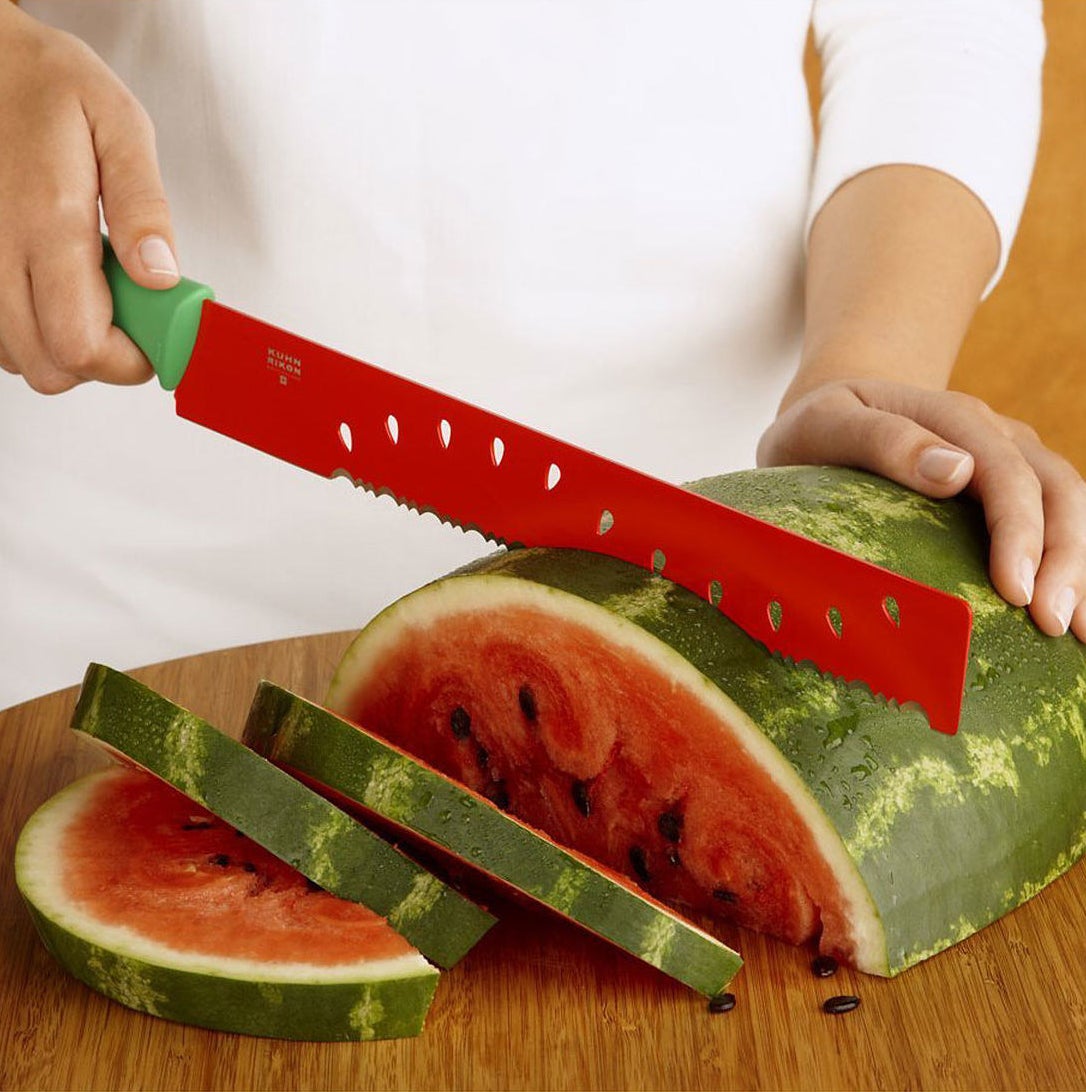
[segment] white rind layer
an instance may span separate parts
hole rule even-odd
[[[416,951],[394,959],[356,961],[342,964],[319,964],[245,959],[170,947],[128,928],[99,920],[86,906],[72,901],[65,891],[62,877],[64,834],[90,802],[98,788],[109,779],[126,776],[128,769],[118,765],[88,774],[69,785],[35,812],[24,828],[15,850],[15,870],[18,887],[26,899],[59,928],[93,945],[158,966],[217,977],[283,983],[375,982],[435,973],[430,964]]]

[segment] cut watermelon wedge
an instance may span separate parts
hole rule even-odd
[[[478,940],[496,919],[336,807],[235,740],[130,677],[100,664],[88,668],[71,727],[115,754],[155,774],[333,894],[364,904],[379,914],[432,961],[445,968],[454,965]]]
[[[822,951],[868,972],[890,976],[958,942],[1038,893],[1086,851],[1086,648],[1071,635],[1050,639],[991,588],[984,511],[968,498],[937,502],[872,475],[841,468],[796,467],[744,472],[695,482],[694,490],[968,600],[975,623],[960,728],[955,737],[924,730],[922,713],[769,654],[709,603],[662,577],[597,554],[566,550],[513,550],[493,555],[405,597],[369,623],[343,658],[326,700],[329,707],[476,790],[499,795],[516,816],[642,883],[655,897],[798,943],[818,942]],[[888,627],[910,626],[909,612],[889,598],[880,604]],[[826,593],[826,625],[835,632],[853,624]],[[727,604],[727,572],[708,598]],[[771,601],[768,614],[779,623],[786,607]]]
[[[29,819],[16,845],[16,881],[47,948],[70,973],[122,1005],[160,1017],[226,1031],[303,1040],[359,1040],[412,1036],[421,1031],[439,973],[380,917],[364,907],[315,889],[306,878],[154,776],[133,767],[115,765],[82,778],[49,800]]]
[[[338,716],[266,681],[259,688],[245,728],[244,742],[286,769],[348,800],[403,832],[421,839],[567,917],[705,995],[714,996],[726,986],[741,966],[741,958],[724,944],[637,889],[622,876],[577,853],[557,845],[546,836],[504,812],[487,799]]]

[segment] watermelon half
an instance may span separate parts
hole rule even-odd
[[[303,1040],[362,1040],[416,1035],[422,1028],[439,973],[379,916],[362,906],[318,890],[305,877],[177,791],[142,770],[116,764],[74,782],[39,808],[26,824],[16,845],[16,881],[47,948],[69,972],[113,1000],[151,1015],[226,1031]]]
[[[643,893],[617,873],[556,844],[546,836],[506,814],[497,805],[330,712],[265,681],[258,690],[245,728],[244,741],[288,770],[360,806],[363,811],[441,851],[576,922],[678,980],[710,997],[722,992],[742,963],[735,951]]]
[[[322,888],[340,897],[360,902],[382,915],[429,959],[445,968],[457,962],[495,922],[491,915],[338,808],[231,737],[127,675],[96,663],[88,666],[71,727],[113,753],[150,771],[255,841]]]
[[[869,972],[890,976],[966,937],[1038,892],[1079,858],[1086,847],[1086,656],[1074,637],[1048,638],[989,586],[983,512],[970,500],[935,502],[860,471],[806,467],[745,472],[696,482],[699,492],[969,600],[974,626],[960,731],[953,737],[930,730],[921,712],[873,697],[868,691],[772,656],[709,602],[645,570],[597,554],[544,549],[503,551],[405,597],[368,624],[342,659],[327,705],[505,806],[518,817],[629,876],[658,897],[799,943],[817,940],[823,952]],[[887,624],[909,625],[890,601]],[[721,573],[720,606],[727,607],[728,575]],[[769,599],[767,611],[788,610]]]

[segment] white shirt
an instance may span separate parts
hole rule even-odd
[[[30,13],[79,34],[123,77],[152,115],[184,273],[212,285],[220,301],[675,482],[746,466],[799,357],[804,233],[821,204],[849,176],[884,162],[921,163],[955,175],[984,201],[999,228],[1005,261],[1025,196],[1038,134],[1043,31],[1038,0],[823,0],[812,7],[826,74],[819,154],[814,147],[801,60],[812,8],[809,0],[416,0],[299,4],[290,0],[159,0],[155,3],[43,0],[23,4]],[[171,398],[153,384],[132,390],[88,384],[52,400],[0,375],[0,707],[77,681],[92,658],[122,668],[238,643],[358,626],[398,596],[490,548],[480,539],[297,470],[174,417]]]

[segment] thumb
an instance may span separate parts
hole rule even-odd
[[[158,166],[153,126],[144,108],[121,86],[119,93],[101,106],[91,121],[94,144],[99,166],[100,188],[104,216],[108,226],[111,244],[122,266],[133,281],[145,287],[156,289],[170,288],[179,281],[179,273],[169,209]]]

